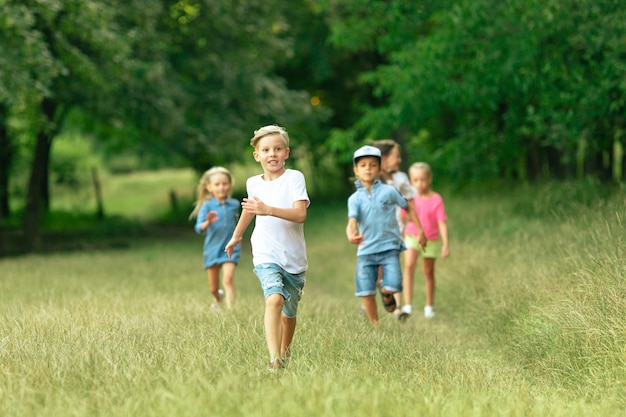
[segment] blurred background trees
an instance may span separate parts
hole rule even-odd
[[[456,179],[504,177],[517,179],[568,178],[589,175],[605,180],[620,178],[624,162],[622,150],[626,111],[625,93],[626,23],[620,1],[555,0],[539,1],[494,0],[429,2],[337,0],[332,17],[333,43],[353,51],[373,51],[384,57],[384,63],[361,75],[379,101],[365,110],[355,126],[359,136],[398,136],[417,159],[430,159],[442,171]]]
[[[85,141],[106,167],[120,166],[123,159],[137,161],[127,169],[187,166],[200,171],[217,164],[228,164],[249,159],[249,138],[256,127],[274,122],[287,127],[294,139],[293,157],[308,163],[313,192],[322,197],[342,195],[349,190],[350,156],[355,147],[370,139],[391,137],[403,144],[406,161],[424,160],[436,166],[437,175],[458,182],[503,179],[519,181],[589,177],[602,182],[621,181],[624,165],[623,145],[626,126],[626,10],[619,0],[471,0],[425,2],[402,0],[238,0],[227,2],[216,0],[0,0],[0,228],[13,207],[22,207],[23,229],[29,240],[36,239],[40,214],[48,208],[50,175],[58,164],[51,160],[51,150],[58,135],[69,134]]]

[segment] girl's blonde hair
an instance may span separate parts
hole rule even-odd
[[[409,168],[409,172],[414,171],[421,169],[425,170],[430,179],[431,177],[432,179],[432,172],[431,168],[428,163],[422,162],[414,162]]]
[[[204,202],[212,199],[213,197],[212,193],[208,190],[207,186],[210,182],[213,175],[218,174],[223,174],[227,175],[231,184],[235,184],[233,178],[230,172],[224,167],[216,166],[204,172],[200,179],[198,184],[196,193],[197,197],[194,208],[192,212],[189,217],[190,220],[196,217],[201,207]],[[231,195],[227,196],[231,198]]]
[[[260,128],[254,131],[254,135],[250,141],[250,145],[256,149],[258,144],[259,140],[268,135],[278,134],[281,138],[286,148],[289,148],[289,136],[285,128],[277,125],[268,125]]]

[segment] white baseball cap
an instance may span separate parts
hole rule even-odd
[[[362,157],[370,156],[377,157],[380,162],[381,158],[381,151],[376,147],[368,145],[365,145],[355,151],[353,157],[353,163],[356,163],[357,159],[361,158]]]

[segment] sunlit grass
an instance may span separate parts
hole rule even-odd
[[[141,171],[124,174],[112,174],[102,170],[98,176],[101,189],[102,203],[105,216],[121,216],[142,221],[152,221],[176,214],[185,219],[193,209],[192,205],[196,197],[196,188],[201,174],[189,169],[173,169],[156,171]],[[89,213],[96,213],[97,207],[96,193],[93,184],[85,180],[80,187],[53,186],[51,206],[52,211],[65,211],[84,214]],[[258,164],[239,164],[228,167],[234,178],[233,197],[238,198],[245,194],[245,179],[250,176],[258,174],[259,170]]]
[[[429,321],[417,314],[401,324],[382,311],[381,329],[373,330],[359,313],[353,280],[356,248],[345,240],[346,202],[312,202],[305,228],[310,266],[290,366],[284,372],[269,375],[263,329],[263,302],[246,243],[235,281],[239,297],[235,311],[211,312],[206,277],[201,265],[202,238],[190,232],[161,240],[131,240],[127,250],[89,251],[0,259],[0,415],[5,416],[336,416],[494,416],[626,416],[626,354],[624,226],[626,207],[623,194],[550,208],[556,186],[530,188],[528,196],[518,193],[471,195],[445,194],[451,234],[451,259],[437,261],[437,316]],[[421,276],[418,272],[414,305],[418,307],[424,298]]]
[[[129,218],[140,220],[153,220],[164,216],[172,210],[172,195],[174,196],[177,209],[188,214],[191,210],[190,204],[195,198],[198,176],[192,169],[181,169],[177,170],[147,171],[134,172],[129,174],[110,174],[103,171],[99,176],[102,199],[103,211],[106,216],[117,216],[122,215]],[[95,213],[97,207],[95,190],[91,184],[87,183],[78,188],[57,187],[53,189],[51,205],[52,210],[86,213]]]

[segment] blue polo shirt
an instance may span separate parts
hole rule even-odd
[[[407,200],[392,186],[384,184],[377,180],[373,184],[370,192],[357,180],[355,184],[357,189],[348,199],[348,218],[356,218],[359,230],[363,237],[362,243],[358,245],[357,256],[384,252],[390,250],[397,250],[401,251],[406,249],[403,243],[396,217],[396,205],[406,209],[408,205]]]

